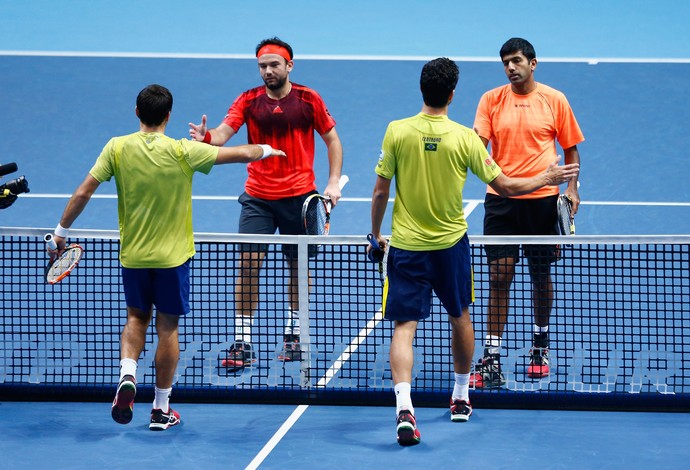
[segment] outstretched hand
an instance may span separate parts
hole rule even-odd
[[[556,186],[567,182],[578,177],[579,171],[579,164],[577,163],[569,164],[561,166],[558,165],[561,159],[560,155],[555,158],[554,162],[550,164],[544,173],[545,181],[545,185],[550,186]]]
[[[282,157],[286,157],[286,155],[284,151],[277,149],[271,148],[271,150],[270,154],[260,158],[265,158],[277,156]]]
[[[207,131],[207,116],[202,114],[202,119],[200,124],[189,123],[190,130],[189,131],[190,137],[194,140],[199,141],[203,141],[205,135]]]

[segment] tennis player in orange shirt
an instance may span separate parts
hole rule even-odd
[[[584,138],[567,99],[562,92],[536,81],[534,75],[537,63],[534,47],[524,38],[511,38],[501,48],[500,55],[509,84],[488,91],[480,98],[473,127],[485,145],[490,147],[492,158],[509,177],[529,177],[543,172],[558,154],[556,143],[563,149],[566,164],[581,163],[577,145],[583,142]],[[519,245],[486,245],[486,251],[490,272],[490,287],[484,355],[476,366],[470,384],[477,388],[490,388],[504,385],[505,381],[500,362],[502,339],[509,311],[511,286],[515,272],[515,267],[521,256]],[[484,235],[556,235],[558,186],[547,186],[525,196],[502,198],[488,186],[485,202]],[[534,312],[533,341],[527,375],[533,379],[549,376],[549,322],[554,298],[550,267],[557,259],[557,247],[553,245],[523,245],[522,254],[527,259],[532,285],[532,297]],[[572,199],[574,213],[578,210],[580,200],[576,178],[569,181],[564,193]]]

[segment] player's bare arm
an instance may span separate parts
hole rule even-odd
[[[560,156],[555,159],[544,172],[536,176],[527,178],[511,178],[502,173],[489,184],[500,196],[504,197],[517,196],[530,193],[544,186],[556,186],[570,181],[577,178],[579,173],[579,164],[559,165]]]
[[[377,178],[372,196],[371,217],[371,232],[378,242],[382,250],[385,250],[387,241],[381,234],[381,226],[386,210],[390,193],[391,180],[377,175]],[[367,253],[370,249],[370,246],[367,247]]]
[[[577,214],[578,209],[581,201],[578,190],[579,186],[577,177],[569,181],[567,187],[563,193],[571,199],[573,214]],[[580,164],[580,156],[576,145],[567,149],[564,149],[564,158],[566,164]]]
[[[324,195],[331,198],[333,208],[337,205],[338,201],[341,197],[341,192],[339,185],[342,170],[343,156],[342,144],[334,126],[331,130],[321,135],[328,149],[329,167],[329,178],[326,189],[324,191]]]

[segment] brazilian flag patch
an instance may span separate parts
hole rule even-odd
[[[437,144],[435,143],[425,143],[425,151],[437,151]]]

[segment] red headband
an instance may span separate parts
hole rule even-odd
[[[287,49],[281,46],[272,44],[267,44],[260,48],[257,54],[257,58],[263,55],[268,54],[276,54],[284,58],[289,62],[292,60],[289,53]]]

